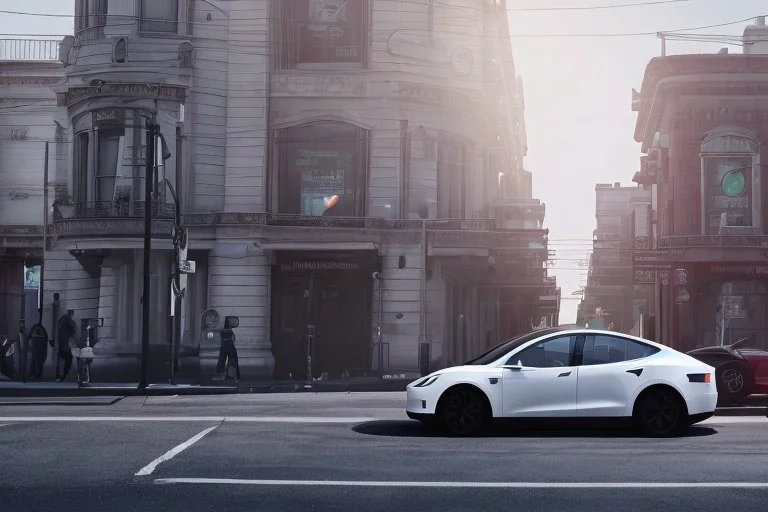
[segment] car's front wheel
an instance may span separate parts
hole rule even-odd
[[[751,375],[747,366],[739,362],[734,361],[724,364],[716,369],[716,379],[718,394],[718,403],[721,405],[730,405],[735,404],[743,400],[750,392]]]
[[[486,397],[478,390],[470,386],[461,386],[449,390],[441,397],[438,408],[438,415],[441,425],[449,434],[459,436],[467,436],[476,435],[484,431],[489,425],[491,414]]]
[[[636,409],[635,418],[637,425],[645,434],[656,437],[670,436],[680,430],[685,424],[687,414],[681,398],[674,390],[665,388],[652,389],[641,396]]]

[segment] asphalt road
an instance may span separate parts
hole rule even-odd
[[[642,438],[625,431],[574,430],[496,432],[480,439],[455,439],[438,436],[406,418],[402,410],[403,394],[235,395],[220,397],[191,397],[95,399],[48,405],[0,406],[0,511],[173,511],[220,510],[275,511],[465,511],[490,510],[519,511],[609,511],[704,510],[765,511],[768,500],[768,420],[764,418],[716,418],[694,427],[678,438],[657,440]]]

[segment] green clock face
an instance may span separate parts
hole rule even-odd
[[[746,185],[746,179],[741,169],[727,173],[722,179],[721,186],[723,194],[727,197],[738,197],[745,193]]]

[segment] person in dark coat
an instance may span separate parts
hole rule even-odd
[[[221,343],[220,352],[217,365],[217,373],[221,376],[223,372],[226,380],[227,362],[229,358],[229,365],[234,366],[236,373],[235,383],[240,381],[240,372],[237,351],[235,345],[235,337],[229,317],[226,317],[224,327],[220,333],[221,339]]]
[[[58,353],[57,356],[57,373],[56,380],[61,381],[65,380],[71,368],[73,359],[70,347],[70,339],[76,337],[77,326],[74,320],[74,310],[68,310],[66,314],[60,317],[57,327]],[[58,368],[58,359],[64,359],[64,365],[63,372],[59,375]]]
[[[29,373],[30,378],[42,378],[43,374],[44,364],[47,358],[48,333],[42,324],[36,323],[31,328],[27,338],[31,349],[32,356]]]

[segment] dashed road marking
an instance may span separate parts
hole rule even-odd
[[[134,474],[137,476],[144,476],[149,475],[156,469],[158,465],[171,459],[197,442],[220,425],[217,425],[206,429],[179,445],[170,450],[147,465]]]

